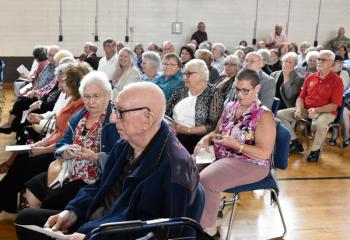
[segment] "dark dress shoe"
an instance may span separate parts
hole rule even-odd
[[[216,240],[219,240],[221,236],[219,231],[218,231],[213,235],[211,235],[212,238]]]
[[[298,139],[296,139],[292,140],[292,141],[289,148],[289,154],[296,153],[300,153],[304,151],[303,145],[302,145]]]
[[[0,128],[0,133],[9,134],[12,132],[12,128]]]
[[[310,162],[317,162],[319,161],[320,153],[320,148],[319,150],[313,151],[312,150],[307,158],[307,161]]]
[[[332,146],[336,146],[336,139],[331,138],[329,141],[329,144]]]
[[[346,139],[348,140],[343,141],[343,148],[345,148],[349,146],[350,144],[350,139]]]

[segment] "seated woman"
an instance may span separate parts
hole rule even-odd
[[[110,124],[109,120],[112,110],[110,103],[112,92],[111,86],[106,75],[102,72],[91,72],[85,76],[81,82],[79,89],[80,94],[84,102],[84,108],[74,115],[69,121],[69,128],[61,139],[57,142],[55,156],[63,158],[67,166],[66,167],[71,170],[61,186],[48,187],[48,173],[46,172],[39,174],[26,183],[27,188],[26,197],[30,207],[62,210],[66,205],[75,195],[81,187],[93,183],[98,179],[106,161],[108,153],[119,138],[118,133],[114,124]]]
[[[275,97],[279,98],[280,102],[279,109],[283,109],[288,108],[295,107],[296,100],[298,97],[302,86],[305,79],[295,70],[296,65],[297,67],[298,55],[294,52],[289,52],[283,56],[282,61],[282,70],[271,73],[271,77],[276,81],[276,90]]]
[[[220,91],[216,90],[212,85],[208,85],[208,71],[206,63],[202,60],[198,59],[193,59],[186,64],[184,70],[185,82],[185,86],[177,88],[172,95],[167,106],[166,115],[173,118],[174,122],[170,124],[171,129],[176,134],[178,139],[191,154],[198,141],[206,134],[214,129],[219,118],[223,107],[223,98]]]
[[[176,88],[184,85],[183,76],[181,69],[182,65],[181,60],[178,56],[172,53],[168,53],[164,55],[162,63],[163,67],[163,73],[158,77],[154,80],[154,83],[160,87],[165,95],[167,104],[173,92]]]
[[[20,123],[23,111],[28,109],[28,108],[36,99],[30,97],[22,96],[18,96],[18,97],[13,105],[9,115],[5,122],[1,124],[0,129],[0,133],[10,134],[12,131],[16,131]],[[28,76],[28,80],[24,81],[24,85],[28,85],[30,81],[33,86],[37,82],[43,71],[49,63],[48,59],[47,50],[45,47],[35,47],[33,51],[33,55],[35,59],[38,64],[36,71],[30,76]]]
[[[72,97],[69,103],[57,113],[56,124],[56,130],[48,137],[30,146],[32,151],[19,154],[16,158],[7,160],[6,163],[8,170],[6,175],[0,182],[0,194],[2,197],[0,203],[0,210],[4,210],[15,214],[17,206],[17,193],[23,189],[25,182],[40,173],[46,171],[49,165],[54,159],[54,153],[57,140],[61,138],[68,127],[67,123],[69,118],[83,107],[83,101],[80,96],[78,91],[81,79],[90,71],[90,66],[86,63],[80,63],[78,64],[69,64],[65,70],[63,80],[64,82],[63,87],[67,88],[66,93]]]
[[[195,53],[195,57],[204,61],[207,65],[207,67],[209,71],[209,83],[214,84],[219,77],[220,76],[219,73],[216,68],[212,67],[211,64],[213,63],[214,59],[213,55],[210,50],[204,49],[198,49]]]
[[[280,54],[278,50],[276,49],[270,49],[269,52],[270,52],[269,57],[270,62],[269,63],[267,66],[271,72],[274,72],[282,69],[282,64],[280,58]]]
[[[55,130],[55,116],[70,100],[72,96],[67,96],[66,92],[64,92],[65,88],[62,87],[63,82],[62,78],[64,75],[64,70],[68,63],[78,63],[74,58],[66,57],[60,60],[59,66],[55,69],[55,73],[57,80],[58,93],[58,97],[54,97],[56,98],[52,110],[47,110],[49,105],[51,104],[49,100],[37,103],[32,109],[31,113],[28,114],[27,119],[28,123],[30,123],[32,128],[38,133],[42,134],[46,128],[46,132],[50,132]]]
[[[181,47],[180,53],[181,63],[182,61],[182,66],[183,66],[192,59],[194,58],[194,52],[192,48],[188,46],[185,46]]]
[[[138,69],[135,65],[133,58],[133,53],[129,48],[125,47],[125,48],[121,49],[119,53],[118,54],[118,58],[117,69],[112,80],[113,90],[113,98],[117,97],[119,93],[126,85],[130,83],[139,81],[140,79],[140,73]]]
[[[296,70],[299,74],[301,74],[304,78],[305,79],[311,74],[316,72],[317,70],[317,60],[319,56],[319,52],[317,51],[310,51],[306,53],[305,62],[306,62],[305,66],[298,67]]]
[[[237,101],[230,102],[226,105],[222,115],[214,131],[203,137],[195,148],[195,153],[199,152],[201,148],[206,148],[213,142],[217,160],[200,172],[200,181],[205,190],[205,205],[203,214],[201,220],[201,225],[209,234],[218,237],[218,233],[215,224],[220,204],[220,192],[237,186],[256,182],[262,179],[268,175],[270,167],[270,158],[273,150],[276,135],[275,128],[275,122],[273,114],[265,107],[263,107],[257,97],[260,88],[259,81],[259,76],[254,70],[244,69],[237,74],[236,81],[236,91]]]
[[[222,94],[225,100],[228,93],[232,87],[234,83],[236,75],[239,69],[241,64],[238,56],[234,55],[230,55],[226,57],[224,61],[224,65],[225,73],[218,78],[214,84],[215,88],[219,89]]]
[[[309,47],[310,49],[310,45],[307,41],[303,41],[300,45],[300,52],[298,56],[298,67],[303,66],[306,64],[306,55],[308,51]]]

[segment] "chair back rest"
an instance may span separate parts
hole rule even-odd
[[[289,148],[291,137],[291,136],[287,128],[278,120],[276,120],[276,135],[275,148],[273,156],[273,159],[274,167],[277,168],[284,170],[288,167]]]
[[[339,108],[338,106],[337,113],[338,113],[336,119],[332,122],[335,123],[339,123],[342,118],[343,113],[346,102],[349,101],[350,93],[347,93],[349,94],[345,94],[343,97],[342,104]]]
[[[280,99],[276,97],[274,97],[274,100],[272,106],[272,113],[276,116],[278,110],[280,105]]]
[[[188,217],[198,222],[199,222],[202,215],[204,209],[205,197],[205,193],[204,189],[200,183],[199,183],[197,188],[197,192],[195,198],[189,208],[187,212],[187,216],[185,217]]]

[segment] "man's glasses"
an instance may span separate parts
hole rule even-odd
[[[255,88],[253,87],[249,89],[245,88],[241,88],[241,89],[236,87],[235,90],[236,94],[238,94],[238,92],[243,93],[241,94],[246,95],[253,89]]]
[[[183,76],[184,74],[187,78],[194,74],[199,73],[197,72],[183,72]]]
[[[129,109],[125,109],[123,110],[118,107],[114,102],[111,103],[112,107],[112,108],[115,112],[118,119],[122,119],[123,112],[124,113],[129,112],[142,110],[147,109],[145,110],[151,111],[150,108],[146,107],[133,108]]]
[[[332,61],[332,59],[321,58],[317,58],[318,61],[321,62]]]

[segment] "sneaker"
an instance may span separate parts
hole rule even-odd
[[[329,144],[332,146],[336,146],[336,139],[331,138],[329,141]]]
[[[313,151],[312,150],[307,158],[307,161],[310,162],[317,162],[319,161],[320,153],[320,148],[319,150]]]
[[[292,141],[289,148],[289,154],[296,153],[300,153],[304,151],[303,145],[302,145],[298,139],[296,139],[292,140]]]

